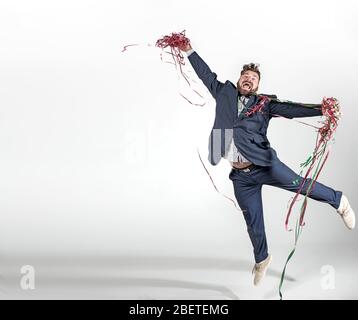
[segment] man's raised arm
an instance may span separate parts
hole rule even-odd
[[[196,73],[210,92],[215,99],[218,93],[222,87],[223,83],[217,80],[217,75],[213,72],[210,69],[206,63],[202,59],[193,49],[190,44],[180,49],[186,53],[191,64]]]

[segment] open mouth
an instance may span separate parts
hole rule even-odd
[[[242,87],[243,89],[250,90],[252,88],[252,84],[248,82],[243,82]]]

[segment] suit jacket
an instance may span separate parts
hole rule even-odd
[[[261,112],[256,112],[248,116],[245,115],[246,111],[250,111],[258,102],[261,95],[251,95],[244,111],[238,115],[238,99],[240,94],[235,85],[229,81],[223,83],[217,80],[217,76],[208,66],[196,52],[192,52],[188,58],[193,68],[198,76],[202,81],[216,101],[216,110],[214,124],[209,137],[209,162],[213,165],[217,165],[227,150],[232,138],[237,149],[243,154],[245,158],[257,165],[264,166],[271,166],[275,161],[279,161],[275,150],[271,147],[266,135],[269,122],[272,117],[281,116],[288,118],[318,116],[322,115],[321,104],[313,104],[309,105],[285,101],[279,101],[275,95],[264,95],[270,98],[264,105]]]

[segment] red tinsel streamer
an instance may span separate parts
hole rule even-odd
[[[124,46],[121,52],[122,52],[126,51],[128,47],[133,46],[137,46],[140,44],[132,44]]]
[[[333,137],[338,125],[338,121],[341,115],[338,100],[334,98],[323,98],[322,105],[322,113],[325,118],[322,127],[318,129],[316,144],[313,154],[301,165],[304,168],[308,166],[306,173],[301,182],[298,190],[291,202],[286,218],[285,223],[286,230],[287,230],[290,216],[294,205],[296,202],[299,195],[306,183],[309,176],[318,162],[316,169],[312,176],[310,185],[308,186],[304,200],[300,210],[300,214],[296,224],[295,239],[294,247],[288,256],[282,272],[279,288],[279,295],[282,300],[282,293],[281,291],[287,266],[288,263],[295,251],[299,237],[302,231],[302,227],[305,225],[304,218],[307,205],[308,196],[313,188],[328,158],[330,151],[330,147],[327,148],[328,144]]]
[[[189,85],[190,85],[188,78],[185,74],[182,69],[182,65],[184,65],[185,64],[184,57],[180,49],[181,48],[185,48],[190,42],[190,40],[186,37],[185,36],[185,30],[179,33],[172,33],[171,35],[167,35],[162,38],[157,40],[155,46],[164,49],[169,47],[170,48],[170,52],[165,51],[172,56],[175,66],[179,68],[182,75]]]
[[[306,183],[309,176],[315,165],[317,160],[319,161],[323,159],[323,162],[317,173],[313,178],[311,182],[311,185],[306,195],[307,196],[312,189],[327,159],[329,154],[329,150],[325,151],[328,143],[333,137],[338,125],[338,120],[340,116],[340,110],[338,100],[334,98],[323,98],[322,105],[322,113],[325,118],[325,120],[322,127],[318,129],[318,133],[316,141],[316,145],[312,156],[309,160],[308,164],[310,164],[305,175],[300,184],[300,187],[292,201],[287,214],[285,224],[286,229],[287,231],[290,215],[293,207],[302,189]],[[305,212],[305,207],[301,210],[300,221],[300,226],[304,225],[303,219]]]
[[[248,110],[245,114],[245,116],[249,116],[257,112],[262,112],[262,110],[266,102],[270,100],[269,97],[265,96],[260,96],[259,99],[258,103],[249,111]]]
[[[177,68],[179,68],[181,74],[189,86],[191,87],[191,82],[196,82],[190,79],[183,71],[182,66],[185,65],[185,60],[183,55],[181,49],[185,48],[191,41],[185,36],[185,30],[179,33],[174,33],[167,35],[162,38],[157,40],[155,46],[162,49],[163,51],[171,56],[174,62],[164,61],[162,52],[160,56],[162,61],[167,63],[173,64]],[[184,96],[180,94],[183,98],[187,100],[191,104],[197,106],[204,106],[205,103],[200,104],[194,103]],[[139,44],[130,44],[123,47],[122,52],[126,51],[128,47],[133,46],[139,46]],[[193,89],[193,90],[199,97],[203,99],[203,97],[200,93]],[[170,47],[170,52],[163,50]],[[149,43],[148,46],[152,46]]]
[[[167,35],[162,38],[157,40],[156,43],[156,47],[158,47],[162,49],[169,47],[171,51],[170,53],[174,59],[174,63],[179,66],[180,70],[182,71],[181,66],[185,64],[183,55],[180,48],[185,48],[188,44],[189,46],[190,40],[186,37],[185,36],[185,30],[179,33],[172,33],[171,35]],[[184,73],[182,72],[183,75],[186,80],[188,80],[187,79]]]
[[[205,165],[200,155],[200,154],[199,150],[197,150],[200,161],[209,177],[216,191],[224,197],[231,201],[234,205],[236,209],[242,212],[243,212],[237,205],[235,201],[231,198],[227,196],[221,192],[219,190],[215,184],[214,181]]]
[[[181,74],[191,88],[191,84],[189,78],[183,71],[182,66],[185,65],[185,60],[181,50],[186,47],[190,44],[190,40],[185,36],[185,30],[181,31],[183,32],[178,33],[174,33],[167,35],[160,39],[156,40],[156,47],[163,49],[170,48],[170,52],[164,51],[166,53],[170,54],[173,60],[173,64],[174,64],[176,68],[179,68]],[[187,100],[191,105],[202,106],[206,103],[200,104],[196,104],[192,102],[187,98],[181,94],[181,96]],[[204,98],[197,91],[193,90],[200,98]]]

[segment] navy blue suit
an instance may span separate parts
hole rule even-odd
[[[237,102],[240,94],[235,85],[229,81],[223,83],[217,80],[217,76],[200,57],[195,51],[188,58],[197,75],[201,79],[216,101],[216,111],[214,124],[210,135],[209,144],[209,160],[212,165],[218,164],[228,147],[231,139],[230,131],[232,129],[235,146],[245,157],[253,163],[262,166],[269,166],[277,160],[277,155],[274,149],[272,149],[266,135],[270,119],[276,115],[290,118],[316,116],[322,115],[321,109],[319,104],[307,107],[298,103],[280,102],[272,95],[268,97],[275,98],[268,102],[261,112],[257,112],[247,118],[243,112],[238,116]],[[259,95],[251,95],[246,107],[249,112],[258,101]]]
[[[235,195],[239,205],[243,212],[249,234],[254,250],[255,261],[259,262],[265,259],[268,253],[264,224],[261,189],[264,184],[282,188],[294,192],[298,191],[299,184],[293,182],[302,178],[279,160],[275,151],[270,145],[266,135],[268,126],[271,118],[278,116],[289,118],[317,116],[322,116],[321,104],[311,105],[279,101],[275,95],[265,95],[270,98],[266,102],[260,112],[256,112],[248,116],[244,114],[251,110],[260,99],[260,95],[251,95],[244,111],[238,114],[238,100],[240,94],[235,85],[229,81],[223,83],[217,80],[217,76],[208,66],[197,53],[193,51],[188,58],[197,75],[208,89],[216,101],[216,111],[214,124],[209,139],[209,162],[213,165],[217,165],[225,153],[232,138],[238,151],[242,153],[244,157],[256,165],[254,169],[248,172],[232,169],[229,176],[233,183]],[[320,183],[316,182],[309,195],[310,198],[327,203],[337,209],[339,206],[342,193]],[[305,194],[310,183],[310,179],[308,179],[300,194]]]

